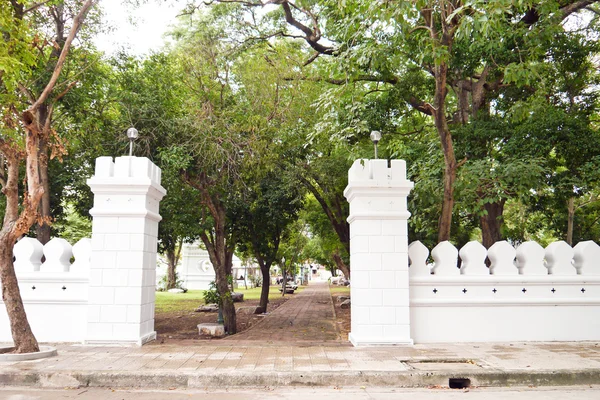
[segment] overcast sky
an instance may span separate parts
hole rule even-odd
[[[180,8],[183,2],[179,1],[179,5],[173,5],[174,1],[167,1],[163,5],[151,0],[147,3],[136,8],[130,5],[124,4],[122,0],[103,0],[99,3],[104,10],[105,15],[103,19],[105,26],[113,28],[111,32],[99,35],[95,41],[97,48],[109,54],[124,48],[137,55],[147,54],[152,50],[159,50],[165,42],[164,35],[168,30],[170,25],[176,24],[176,15],[180,12]]]

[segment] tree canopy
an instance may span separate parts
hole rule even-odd
[[[25,0],[0,1],[0,27],[5,40],[0,43],[0,211],[3,216],[1,240],[8,246],[34,225],[42,242],[55,233],[80,237],[88,228],[91,193],[85,183],[97,156],[126,154],[125,130],[133,125],[141,134],[133,154],[150,158],[163,169],[163,182],[169,193],[161,205],[160,249],[169,260],[173,283],[178,254],[183,241],[202,240],[217,271],[217,288],[223,301],[228,332],[235,332],[235,310],[228,294],[232,255],[237,251],[257,259],[267,286],[271,264],[287,268],[302,262],[316,262],[339,269],[350,278],[348,206],[343,196],[348,170],[354,159],[374,157],[369,132],[383,131],[378,153],[385,159],[405,159],[415,187],[409,199],[409,236],[430,246],[447,239],[458,245],[479,238],[487,248],[500,239],[513,242],[565,240],[572,244],[585,240],[600,240],[599,7],[594,0],[502,1],[419,0],[415,1],[328,0],[263,2],[252,0],[217,0],[213,2],[181,2],[181,16],[170,34],[173,43],[142,57],[126,52],[98,53],[91,40],[98,31],[102,17],[94,1],[64,0],[37,3]]]

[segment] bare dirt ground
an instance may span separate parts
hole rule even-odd
[[[332,291],[332,299],[335,311],[336,321],[341,339],[347,339],[350,331],[350,309],[341,309],[341,302],[337,301],[339,296],[349,296],[349,287],[347,292],[340,292]],[[332,286],[333,288],[337,288],[336,286]]]
[[[169,343],[173,344],[192,341],[206,341],[222,339],[199,337],[197,325],[201,323],[212,323],[217,321],[217,312],[206,313],[193,311],[196,307],[191,306],[189,310],[180,311],[157,311],[155,315],[155,329],[157,333],[157,340],[155,344]],[[335,323],[339,337],[343,340],[347,339],[350,328],[350,309],[341,309],[338,296],[349,296],[349,288],[331,286],[331,293],[335,314]],[[238,312],[236,316],[237,329],[238,333],[244,332],[264,319],[264,316],[242,313]],[[283,297],[276,295],[269,299],[268,313],[271,313],[287,301],[291,299],[296,295],[287,295]],[[236,304],[236,308],[252,306],[258,306],[259,300],[247,300]]]
[[[156,343],[162,343],[186,340],[219,340],[221,339],[201,338],[199,335],[197,325],[201,323],[212,323],[217,321],[217,312],[196,312],[192,309],[188,311],[155,312],[155,329],[157,333],[157,339]],[[237,313],[236,318],[237,331],[241,333],[262,320],[263,316],[249,314]],[[286,295],[285,297],[275,296],[269,299],[268,312],[272,312],[294,295]],[[236,310],[240,307],[254,306],[258,306],[260,300],[246,300],[236,304]]]

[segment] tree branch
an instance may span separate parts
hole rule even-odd
[[[339,79],[318,77],[289,77],[283,79],[289,81],[297,79],[310,81],[317,82],[326,82],[335,85],[343,85],[348,83],[361,82],[375,82],[386,83],[394,85],[398,83],[399,79],[393,76],[387,78],[379,77],[371,75],[360,75],[355,77],[343,79]]]
[[[430,116],[434,116],[436,112],[435,108],[430,104],[418,99],[414,96],[410,96],[407,101],[413,108],[420,112]]]
[[[43,5],[53,0],[46,0],[39,3],[34,4],[28,8],[24,10],[23,14],[24,13],[25,14],[29,12],[33,11]]]
[[[322,54],[328,55],[332,55],[335,50],[331,47],[325,46],[317,42],[320,40],[320,34],[317,27],[314,31],[296,19],[294,17],[291,10],[290,3],[286,0],[278,0],[282,2],[273,2],[276,4],[281,4],[284,11],[285,18],[287,23],[302,31],[305,35],[304,39],[313,49]],[[298,9],[295,5],[294,7]]]
[[[69,84],[60,94],[56,96],[55,101],[57,101],[61,99],[63,97],[79,82],[76,81],[74,81],[70,83]]]
[[[308,59],[308,60],[303,63],[303,66],[307,66],[317,59],[320,55],[322,53],[316,52]]]
[[[600,10],[598,10],[592,7],[588,6],[584,8],[589,11],[590,11],[595,14],[600,16]]]
[[[600,0],[578,0],[559,8],[561,15],[561,19],[565,19],[570,15],[595,3]],[[539,13],[535,7],[531,9],[521,18],[520,22],[528,25],[532,25],[539,21],[540,17]]]
[[[35,99],[33,95],[30,90],[20,83],[17,83],[17,85],[19,89],[26,97],[31,104],[33,104],[35,103]]]
[[[595,3],[599,0],[580,0],[561,8],[562,18],[563,19],[564,19],[573,13],[574,13],[582,9],[586,8],[590,5]]]
[[[29,107],[28,111],[32,112],[45,102],[55,86],[64,64],[72,43],[80,28],[89,10],[99,0],[86,0],[76,17],[73,20],[73,24],[64,45],[51,77],[42,93],[34,104]]]

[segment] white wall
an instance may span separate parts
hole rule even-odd
[[[90,239],[82,239],[73,247],[63,239],[54,238],[44,246],[36,239],[24,237],[14,246],[15,268],[24,305],[33,332],[39,342],[79,342],[83,340],[86,331],[91,245]],[[0,342],[12,342],[12,337],[8,317],[4,304],[0,298]],[[75,261],[72,265],[69,260],[74,253]],[[41,260],[45,254],[46,260],[42,265]]]
[[[432,252],[434,263],[431,271],[426,263],[429,252],[419,241],[409,246],[409,256],[411,260],[410,297],[411,335],[416,343],[457,342],[563,341],[600,340],[600,250],[600,246],[592,242],[580,242],[574,249],[564,242],[554,242],[545,249],[534,242],[527,242],[515,249],[508,242],[498,242],[487,251],[482,245],[472,241],[460,250],[462,264],[459,270],[457,262],[458,250],[448,242],[440,243]],[[484,262],[487,256],[492,263],[489,269]]]

